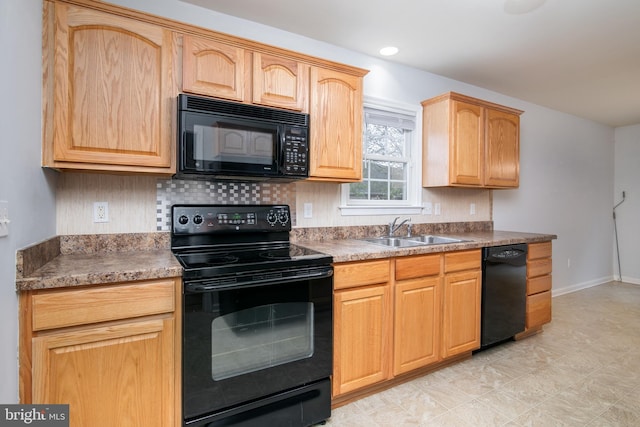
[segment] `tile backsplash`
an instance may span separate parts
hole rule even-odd
[[[169,231],[171,220],[171,206],[175,204],[228,204],[235,205],[258,204],[290,204],[292,224],[296,226],[296,188],[295,183],[233,182],[216,182],[193,180],[168,179],[157,181],[157,192],[156,211],[157,231]]]

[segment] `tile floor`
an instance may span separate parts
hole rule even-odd
[[[517,342],[510,342],[477,354],[468,360],[334,410],[327,426],[333,427],[418,426],[491,426],[640,426],[640,286],[611,281],[606,284],[553,298],[553,322],[545,326],[543,333]]]

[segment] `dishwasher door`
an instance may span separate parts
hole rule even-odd
[[[526,266],[527,244],[516,244],[483,248],[483,258],[482,269],[483,273],[481,319],[481,349],[511,338],[518,333],[524,331],[525,327],[526,303]]]

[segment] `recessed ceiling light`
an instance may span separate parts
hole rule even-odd
[[[380,49],[379,53],[384,56],[391,56],[397,54],[399,50],[397,47],[393,46],[389,46],[381,49]]]

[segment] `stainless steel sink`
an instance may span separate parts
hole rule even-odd
[[[432,235],[418,235],[420,236],[405,237],[405,239],[413,241],[421,242],[421,243],[429,245],[434,244],[445,244],[465,242],[466,240],[454,238]]]
[[[419,241],[409,240],[406,238],[396,237],[380,237],[376,238],[372,238],[360,239],[360,240],[380,245],[391,247],[410,247],[421,246],[425,244]]]
[[[433,245],[458,243],[467,241],[468,240],[447,237],[432,235],[417,235],[419,236],[403,237],[381,237],[360,239],[360,240],[389,247],[393,247],[404,248],[409,247]]]

